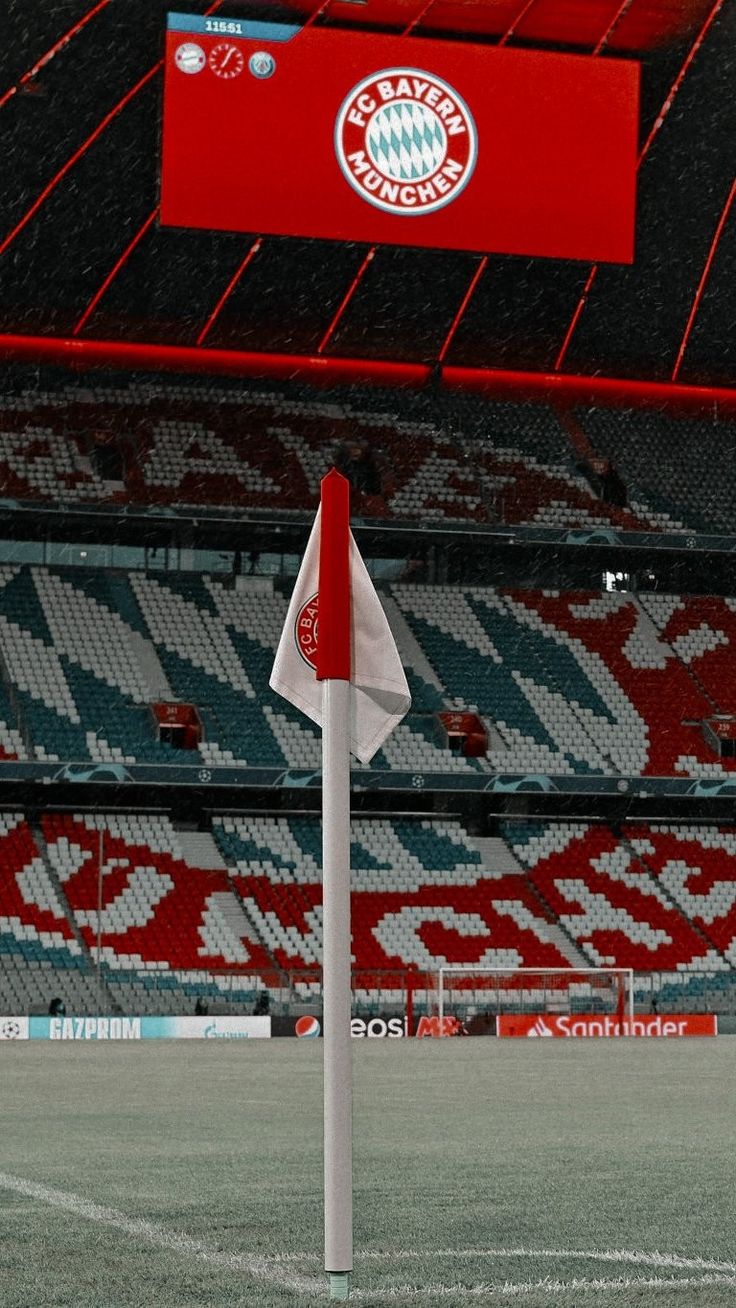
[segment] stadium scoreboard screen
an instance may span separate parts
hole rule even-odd
[[[362,32],[170,13],[166,43],[160,222],[171,226],[586,260],[629,262],[633,260],[637,155],[639,68],[637,62]]]

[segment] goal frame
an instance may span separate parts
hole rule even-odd
[[[609,976],[624,979],[626,1016],[633,1031],[634,1009],[634,969],[617,967],[564,967],[560,968],[546,967],[539,968],[468,965],[456,965],[443,966],[438,970],[439,984],[438,1011],[440,1035],[444,1035],[444,1003],[445,989],[444,980],[447,975],[474,975],[542,976],[546,973],[551,976]]]

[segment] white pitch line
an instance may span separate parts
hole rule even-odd
[[[548,1293],[618,1291],[649,1288],[674,1290],[721,1285],[736,1287],[736,1264],[657,1251],[600,1250],[596,1251],[499,1247],[495,1248],[421,1251],[371,1249],[357,1252],[358,1260],[383,1261],[434,1258],[543,1258],[614,1262],[701,1272],[700,1276],[676,1278],[646,1277],[620,1277],[608,1279],[574,1278],[568,1281],[546,1278],[537,1281],[481,1283],[474,1286],[431,1283],[422,1286],[404,1285],[372,1290],[354,1290],[351,1297],[372,1302],[428,1298],[478,1299],[483,1296],[519,1297],[535,1292]],[[325,1297],[325,1280],[299,1275],[285,1275],[278,1269],[289,1263],[318,1261],[319,1254],[294,1252],[258,1255],[226,1253],[183,1233],[175,1232],[144,1219],[131,1217],[117,1208],[100,1205],[70,1192],[0,1171],[0,1189],[7,1190],[114,1229],[165,1250],[228,1270],[243,1272],[287,1291]]]
[[[428,1250],[406,1249],[363,1249],[354,1251],[358,1261],[388,1261],[438,1259],[544,1259],[622,1263],[654,1267],[729,1274],[736,1274],[736,1263],[694,1256],[690,1257],[658,1251],[549,1249],[539,1247],[495,1247]],[[321,1261],[320,1255],[314,1252],[291,1252],[262,1255],[264,1261],[277,1263]]]
[[[380,1262],[419,1261],[425,1258],[554,1258],[576,1262],[622,1262],[647,1267],[679,1267],[683,1271],[718,1271],[736,1276],[736,1262],[723,1262],[715,1258],[687,1257],[680,1253],[662,1253],[657,1248],[648,1253],[643,1249],[539,1249],[498,1247],[491,1249],[356,1249],[356,1261],[361,1262]],[[321,1262],[319,1253],[293,1253],[268,1253],[260,1254],[266,1262]]]
[[[736,1263],[653,1251],[607,1250],[580,1250],[519,1247],[489,1247],[481,1248],[445,1249],[426,1251],[410,1249],[392,1250],[373,1249],[356,1251],[356,1257],[372,1260],[392,1259],[417,1260],[430,1258],[495,1258],[534,1258],[583,1260],[602,1262],[625,1263],[644,1266],[736,1274]]]
[[[707,1273],[699,1277],[674,1278],[644,1277],[605,1279],[574,1278],[568,1281],[553,1280],[548,1277],[538,1281],[481,1283],[471,1287],[461,1284],[450,1285],[431,1283],[423,1286],[403,1285],[384,1290],[351,1291],[351,1299],[364,1300],[374,1303],[397,1299],[450,1298],[456,1302],[462,1299],[486,1299],[490,1296],[507,1297],[520,1297],[534,1293],[563,1294],[569,1292],[581,1293],[618,1292],[643,1289],[674,1290],[720,1286],[736,1287],[736,1276],[713,1273]]]
[[[273,1260],[257,1255],[225,1253],[185,1234],[174,1232],[144,1219],[131,1217],[120,1210],[97,1204],[73,1193],[0,1172],[0,1188],[17,1193],[94,1222],[104,1225],[165,1250],[192,1258],[210,1265],[230,1270],[244,1272],[282,1288],[303,1294],[322,1294],[324,1290],[324,1279],[292,1275],[286,1276],[278,1270]]]

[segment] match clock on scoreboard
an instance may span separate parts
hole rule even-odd
[[[235,43],[228,41],[220,41],[211,48],[208,61],[210,69],[219,77],[227,80],[238,77],[242,73],[245,63],[244,55]]]

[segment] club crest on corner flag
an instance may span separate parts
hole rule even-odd
[[[350,681],[350,750],[360,761],[367,764],[408,711],[411,701],[406,678],[387,619],[349,527],[349,484],[335,469],[323,479],[321,501],[291,599],[270,680],[271,688],[307,715],[315,724],[322,726],[323,681],[333,678]]]

